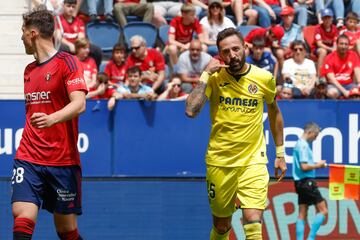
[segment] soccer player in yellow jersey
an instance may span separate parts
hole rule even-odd
[[[225,64],[216,59],[212,59],[201,76],[199,85],[191,92],[186,102],[186,114],[190,117],[195,117],[208,99],[210,104],[212,127],[206,158],[207,172],[206,177],[209,201],[213,217],[213,227],[210,234],[210,240],[221,240],[229,239],[229,234],[231,227],[231,217],[235,210],[235,201],[237,197],[240,201],[240,205],[243,213],[243,225],[246,239],[262,239],[261,224],[262,214],[266,205],[269,176],[267,168],[266,145],[263,132],[263,122],[262,124],[264,101],[267,105],[271,131],[276,145],[275,176],[279,181],[284,177],[287,168],[284,158],[283,135],[283,119],[275,99],[275,80],[271,73],[245,62],[245,49],[243,37],[239,32],[231,28],[227,28],[219,33],[217,39],[217,45],[221,59]]]

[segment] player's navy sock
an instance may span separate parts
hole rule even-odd
[[[324,221],[325,219],[325,215],[321,214],[323,213],[320,213],[316,214],[314,221],[311,226],[310,232],[308,238],[308,240],[314,240],[317,232],[319,229],[321,225]]]
[[[297,219],[296,224],[296,240],[303,240],[304,238],[305,225],[305,221],[301,219]]]
[[[75,229],[75,230],[69,232],[65,232],[61,233],[57,232],[58,235],[61,240],[82,240],[82,237],[79,235],[78,230],[79,229]]]
[[[31,240],[32,236],[35,226],[35,222],[30,219],[26,218],[15,218],[14,220],[13,235],[13,239],[16,240]]]

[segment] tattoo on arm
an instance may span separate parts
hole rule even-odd
[[[207,100],[207,98],[205,94],[207,84],[203,82],[200,81],[199,83],[193,90],[188,97],[186,101],[186,115],[193,118],[196,117],[201,110],[202,108],[205,104]]]

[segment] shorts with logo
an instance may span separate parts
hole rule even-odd
[[[317,204],[324,200],[318,188],[317,184],[315,180],[311,178],[305,178],[294,182],[295,186],[296,192],[298,195],[298,204],[303,204],[310,205]]]
[[[269,179],[269,175],[266,164],[256,164],[247,166],[230,168],[207,165],[207,172],[206,176],[208,196],[209,201],[212,212],[212,214],[218,217],[228,217],[232,215],[236,209],[235,206],[235,201],[237,197],[240,202],[240,208],[251,208],[264,210],[266,206]]]
[[[82,175],[80,166],[59,166],[59,167],[39,165],[27,161],[15,160],[14,163],[13,174],[11,183],[12,185],[12,202],[30,202],[42,207],[51,213],[55,212],[61,214],[82,214],[81,199],[81,179]]]

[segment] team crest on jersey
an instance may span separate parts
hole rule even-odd
[[[45,79],[47,82],[50,81],[51,77],[51,73],[47,73],[45,77]]]
[[[256,84],[249,84],[248,89],[249,93],[254,94],[256,94],[258,90],[258,88]]]

